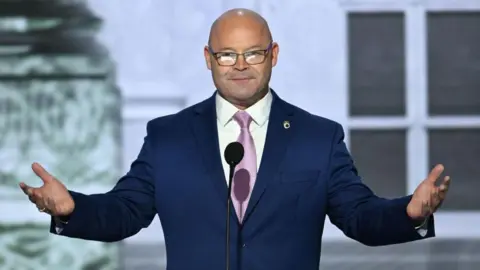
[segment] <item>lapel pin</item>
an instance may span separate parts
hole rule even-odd
[[[283,126],[285,129],[289,129],[290,127],[290,122],[289,121],[285,121],[283,122]]]

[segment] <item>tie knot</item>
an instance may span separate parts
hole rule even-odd
[[[233,119],[234,118],[240,126],[242,128],[248,128],[253,119],[252,118],[247,112],[243,111],[239,111],[234,115]]]

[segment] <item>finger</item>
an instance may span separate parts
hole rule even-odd
[[[40,200],[39,200],[35,203],[37,208],[37,209],[42,212],[42,210],[43,212],[46,208],[42,201]]]
[[[446,193],[440,193],[438,197],[438,204],[440,204],[444,201],[446,197]]]
[[[448,191],[451,181],[449,176],[446,176],[442,184],[438,187],[439,195],[442,201],[444,200]]]
[[[422,204],[422,215],[426,216],[430,214],[431,212],[431,203],[428,201],[423,201]]]
[[[53,176],[44,169],[41,165],[37,163],[33,163],[32,165],[32,169],[39,178],[41,178],[44,183],[47,183],[53,180]]]
[[[36,201],[34,197],[32,196],[28,196],[29,200],[33,203],[36,204]]]
[[[438,188],[436,188],[434,192],[432,194],[430,200],[431,206],[434,208],[440,203],[441,199],[440,193]]]
[[[438,188],[440,192],[446,192],[448,189],[450,185],[451,181],[449,176],[446,176],[441,184]]]
[[[438,188],[436,188],[434,192],[432,194],[430,203],[431,203],[433,214],[433,212],[436,212],[438,208],[440,208],[446,196],[446,192],[442,192],[440,187]]]
[[[44,198],[43,201],[43,205],[48,209],[50,209],[52,205],[51,204],[51,200],[47,199],[49,198]]]
[[[48,200],[41,200],[36,203],[36,204],[38,211],[41,212],[52,215],[51,207]]]
[[[450,186],[451,180],[450,176],[445,176],[443,181],[441,185],[441,186],[445,186],[447,188]]]
[[[438,193],[434,199],[433,199],[434,201],[433,202],[432,213],[436,212],[438,208],[440,208],[443,202],[445,197],[444,194],[446,193]]]
[[[443,172],[444,170],[444,166],[442,164],[438,164],[433,168],[427,178],[428,181],[432,183],[435,183],[436,181],[440,176]]]
[[[22,190],[26,195],[31,196],[33,194],[33,190],[34,188],[29,186],[23,182],[22,181],[19,185]]]
[[[44,202],[46,206],[47,210],[45,212],[52,215],[55,211],[55,204],[53,199],[51,198],[47,198]]]

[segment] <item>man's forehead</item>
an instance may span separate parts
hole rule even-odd
[[[226,41],[218,42],[212,41],[211,48],[215,51],[226,51],[243,52],[247,51],[264,49],[269,45],[268,41],[257,42],[253,40],[249,41],[245,40],[241,42],[230,42]]]
[[[230,26],[228,25],[224,27],[219,27],[216,31],[212,32],[210,39],[210,46],[215,48],[217,50],[223,49],[226,50],[236,50],[234,49],[246,50],[258,48],[262,48],[267,45],[271,41],[269,37],[269,30],[265,27],[250,27],[250,25],[246,25]]]

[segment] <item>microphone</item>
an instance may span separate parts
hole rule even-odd
[[[226,146],[224,153],[224,158],[230,168],[229,171],[228,187],[227,200],[227,205],[226,228],[226,270],[230,270],[230,224],[231,206],[230,208],[231,201],[231,197],[232,183],[234,175],[235,170],[235,166],[238,165],[244,156],[244,148],[242,144],[238,142],[233,142]]]

